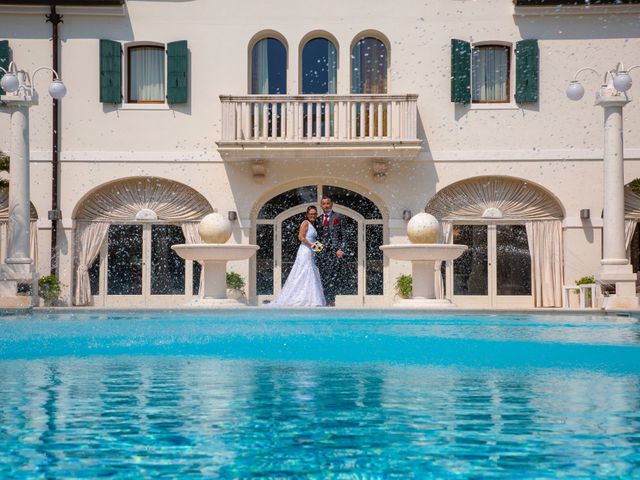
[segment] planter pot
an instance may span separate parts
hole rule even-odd
[[[244,296],[244,294],[242,290],[238,289],[232,289],[228,288],[227,291],[227,297],[228,299],[237,300],[241,300]]]

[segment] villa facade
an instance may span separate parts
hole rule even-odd
[[[254,260],[229,264],[246,279],[249,303],[261,304],[277,294],[295,259],[297,228],[307,206],[330,194],[347,223],[349,242],[338,305],[390,306],[393,302],[395,278],[409,271],[409,264],[384,259],[379,245],[406,242],[407,218],[426,209],[443,223],[443,241],[468,244],[470,248],[460,259],[443,266],[439,293],[467,307],[562,307],[562,286],[599,271],[602,245],[603,175],[603,111],[590,100],[602,78],[584,76],[585,100],[570,103],[564,90],[579,68],[614,69],[618,61],[640,65],[640,5],[636,2],[571,2],[432,0],[398,2],[330,1],[319,4],[290,0],[271,2],[213,2],[209,0],[108,0],[82,2],[58,1],[60,46],[59,70],[69,92],[60,103],[57,210],[52,211],[52,110],[44,76],[35,79],[41,102],[30,110],[32,251],[40,276],[50,272],[52,222],[57,222],[56,261],[66,304],[128,307],[185,305],[199,289],[199,264],[180,260],[170,249],[172,244],[197,242],[196,222],[214,210],[229,216],[233,225],[232,243],[256,243],[261,247]],[[0,2],[0,67],[10,60],[29,71],[52,62],[51,25],[45,22],[49,2]],[[640,176],[640,103],[633,101],[624,108],[625,184]],[[633,233],[640,210],[638,198],[628,191],[628,245],[637,266],[638,235]],[[10,154],[8,109],[0,105],[0,150]],[[6,217],[6,200],[0,190],[0,227]],[[6,245],[6,233],[0,228],[0,258]]]

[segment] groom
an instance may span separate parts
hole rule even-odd
[[[318,234],[318,239],[324,246],[322,252],[318,255],[317,260],[325,296],[326,301],[328,306],[335,306],[335,299],[338,288],[342,259],[344,257],[345,243],[343,226],[344,220],[342,215],[333,211],[333,200],[328,196],[324,196],[321,200],[321,206],[323,213],[317,220],[316,227]]]

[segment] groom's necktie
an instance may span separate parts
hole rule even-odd
[[[323,226],[328,226],[328,214],[325,214],[324,217]]]

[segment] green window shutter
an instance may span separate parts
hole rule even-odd
[[[122,99],[122,47],[120,43],[114,41],[101,39],[100,42],[100,101],[103,103],[110,103],[114,104],[121,103]]]
[[[187,41],[176,41],[167,44],[167,102],[170,104],[178,104],[187,103],[188,99],[188,48]]]
[[[538,101],[539,97],[539,49],[537,40],[524,40],[516,43],[515,58],[516,56],[516,86],[515,101],[518,103],[534,103]]]
[[[11,59],[11,54],[9,46],[9,42],[6,40],[0,40],[0,67],[6,70],[8,69]],[[0,88],[0,95],[4,95],[6,92]],[[0,80],[5,72],[0,71]]]
[[[462,40],[452,39],[451,42],[451,102],[467,104],[471,102],[471,47],[470,43]]]

